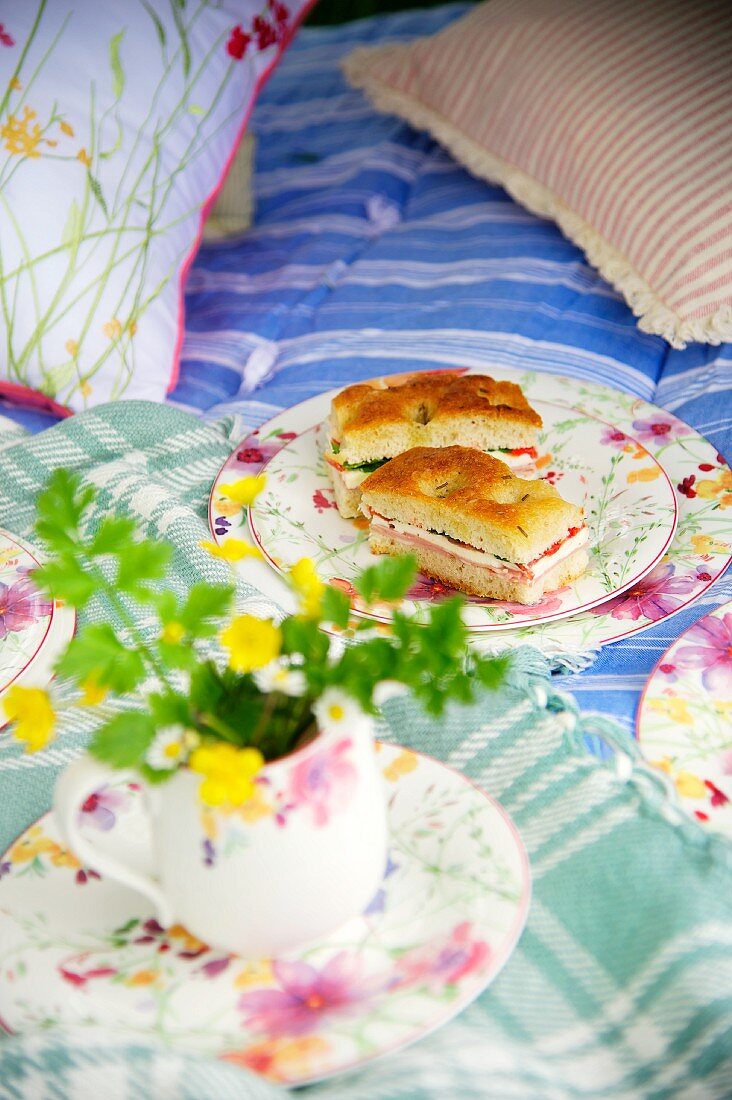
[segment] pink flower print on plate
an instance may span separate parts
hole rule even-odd
[[[326,825],[332,813],[337,812],[348,804],[356,782],[356,770],[350,758],[353,742],[346,737],[324,751],[316,751],[309,754],[293,768],[290,783],[288,809],[299,808],[312,811],[315,826]]]
[[[283,432],[270,437],[265,441],[261,440],[256,430],[248,436],[240,445],[235,452],[235,460],[238,467],[245,467],[248,473],[253,474],[259,472],[263,466],[285,446],[298,436],[296,432]]]
[[[689,429],[679,421],[674,418],[660,412],[652,418],[636,420],[632,422],[633,435],[639,442],[645,445],[657,445],[669,442],[682,436],[689,434]]]
[[[567,587],[545,594],[539,602],[531,605],[533,611],[538,615],[547,615],[559,609],[562,605],[562,594],[566,592]],[[510,615],[523,615],[526,611],[526,605],[508,601],[495,601],[494,606]]]
[[[697,583],[697,577],[687,575],[675,576],[675,567],[671,562],[665,562],[656,567],[636,585],[625,592],[591,609],[594,615],[608,615],[619,620],[630,619],[635,621],[643,617],[655,622],[677,610],[683,601],[683,597],[689,594]]]
[[[628,436],[619,429],[608,425],[603,431],[600,438],[600,442],[605,445],[617,448],[619,450],[624,450],[627,445],[633,442]]]
[[[441,986],[455,984],[467,975],[483,967],[491,956],[490,946],[483,940],[474,938],[472,926],[469,922],[462,922],[454,927],[449,937],[405,953],[397,962],[398,985],[426,984],[430,986]]]
[[[315,508],[319,513],[332,508],[336,507],[335,501],[328,498],[322,490],[318,489],[313,492],[312,501]]]
[[[245,1026],[255,1034],[263,1034],[271,1037],[304,1035],[317,1029],[325,1016],[332,1014],[345,1015],[386,987],[386,981],[379,979],[364,980],[361,961],[354,952],[341,951],[332,957],[320,970],[304,962],[275,961],[272,970],[280,988],[256,991],[243,994],[238,1003],[238,1007],[245,1017]]]
[[[21,631],[43,617],[51,614],[51,603],[41,596],[29,578],[23,578],[9,585],[0,582],[0,640],[4,639],[9,633]]]
[[[732,612],[728,612],[719,617],[709,616],[692,627],[685,636],[685,644],[680,647],[674,656],[678,667],[684,670],[702,670],[702,681],[706,689],[717,698],[725,700],[732,700]]]
[[[115,827],[118,814],[129,808],[131,800],[128,790],[104,786],[90,795],[80,807],[80,822],[102,831],[109,831]]]

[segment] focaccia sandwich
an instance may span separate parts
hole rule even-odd
[[[543,481],[519,479],[502,461],[472,448],[454,446],[442,448],[415,448],[399,455],[373,473],[361,484],[361,510],[370,520],[369,547],[376,554],[415,553],[421,571],[468,594],[527,604],[537,603],[545,593],[556,590],[582,574],[588,565],[587,543],[589,535],[581,508],[563,499],[554,487]]]
[[[517,473],[534,474],[537,434],[542,425],[541,417],[530,406],[518,385],[477,374],[458,376],[447,372],[418,377],[401,384],[379,388],[366,384],[356,384],[345,389],[334,398],[323,442],[324,456],[333,485],[340,514],[348,519],[359,514],[361,485],[366,477],[395,456],[417,446],[446,447],[458,444],[491,453],[505,461]]]

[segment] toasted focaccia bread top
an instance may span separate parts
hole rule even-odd
[[[361,507],[366,515],[374,513],[387,519],[427,529],[518,564],[528,564],[585,523],[582,508],[564,500],[553,486],[543,481],[529,481],[516,477],[503,462],[475,449],[453,446],[445,448],[414,448],[397,456],[368,476],[361,486]]]
[[[484,450],[533,446],[542,418],[531,408],[519,386],[512,382],[496,381],[486,375],[471,374],[458,377],[449,373],[425,375],[397,385],[378,388],[368,384],[356,384],[345,389],[333,399],[330,423],[330,438],[337,443],[339,461],[353,465],[392,457],[414,446],[443,447],[458,444]]]

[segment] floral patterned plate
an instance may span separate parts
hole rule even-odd
[[[392,849],[383,884],[364,914],[327,938],[298,952],[252,964],[208,948],[177,925],[163,932],[139,895],[84,870],[61,845],[50,813],[31,826],[0,860],[0,1019],[8,1032],[52,1024],[112,1026],[222,1058],[288,1085],[301,1085],[351,1068],[419,1039],[452,1018],[486,987],[510,956],[525,923],[530,895],[529,867],[524,847],[510,819],[497,803],[461,775],[431,758],[382,743],[378,746],[388,797]],[[142,851],[135,808],[140,796],[134,785],[103,789],[85,805],[85,828],[97,829],[111,847],[122,844],[126,827],[136,850]]]
[[[42,686],[50,680],[54,661],[73,634],[75,619],[74,612],[60,603],[44,600],[35,589],[29,574],[40,564],[29,547],[14,536],[0,530],[0,701],[13,683],[21,683],[25,686]],[[0,728],[8,723],[4,711],[0,706]]]
[[[683,801],[699,820],[732,837],[732,601],[699,619],[669,647],[652,672],[639,705],[636,722],[636,732],[645,756],[672,778]]]
[[[533,606],[511,605],[513,616],[507,616],[504,602],[471,597],[465,609],[465,621],[473,630],[504,629],[517,625],[568,617],[593,606],[637,583],[660,560],[673,538],[678,513],[672,485],[658,463],[639,445],[630,453],[612,446],[613,427],[585,414],[569,414],[566,406],[538,400],[533,403],[545,423],[538,440],[539,463],[550,471],[545,475],[569,500],[584,507],[590,532],[590,565],[582,577]],[[350,580],[374,560],[368,546],[368,523],[342,519],[335,506],[333,491],[319,444],[319,425],[302,432],[266,464],[267,486],[248,514],[251,532],[270,565],[286,572],[301,556],[312,557],[322,578],[350,593],[355,613],[388,622],[389,610],[379,614],[360,606]],[[416,585],[405,605],[414,614],[445,594],[445,586],[425,577]]]
[[[511,630],[500,632],[501,645],[537,644],[548,655],[587,654],[597,647],[643,631],[688,606],[708,588],[729,564],[732,548],[725,508],[732,507],[732,471],[708,441],[673,415],[637,397],[602,384],[545,373],[513,371],[486,363],[482,370],[499,379],[508,379],[520,384],[530,401],[552,401],[614,425],[607,437],[609,446],[628,455],[640,466],[646,452],[637,447],[636,440],[658,460],[673,484],[678,506],[678,527],[665,557],[643,578],[623,593],[566,620],[516,626],[515,618],[525,610],[518,605],[504,604],[502,609]],[[240,506],[219,496],[218,486],[258,471],[276,452],[320,417],[327,394],[315,397],[277,415],[242,441],[223,466],[213,486],[209,506],[209,522],[214,538],[221,543],[233,533],[241,538],[245,529]],[[270,566],[249,559],[239,565],[243,576],[269,598],[289,610],[293,605],[289,590]]]

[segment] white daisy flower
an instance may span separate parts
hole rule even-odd
[[[276,691],[291,697],[300,697],[305,693],[307,685],[305,675],[300,669],[294,668],[286,661],[281,658],[276,658],[260,669],[253,672],[253,677],[259,690],[266,694]]]
[[[156,770],[172,770],[185,761],[198,741],[198,736],[194,731],[188,730],[181,725],[171,725],[162,728],[158,731],[145,756],[145,762],[152,768]]]
[[[337,688],[328,688],[316,702],[313,709],[319,729],[323,732],[345,732],[351,730],[354,723],[363,718],[363,712],[356,701],[349,695]]]

